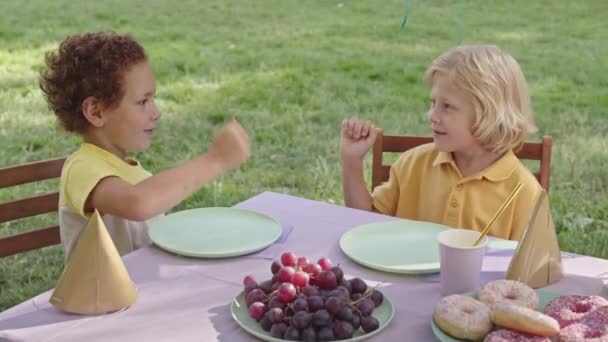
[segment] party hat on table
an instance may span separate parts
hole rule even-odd
[[[68,260],[65,268],[49,301],[55,306],[67,312],[82,314],[101,314],[123,309],[133,304],[137,298],[137,292],[107,230],[107,229],[97,210],[94,211],[88,222]]]
[[[538,288],[543,287],[558,281],[563,277],[563,272],[560,251],[556,232],[550,209],[549,199],[547,194],[544,190],[538,199],[534,210],[512,259],[506,274],[506,279],[517,280],[522,282],[533,288]]]

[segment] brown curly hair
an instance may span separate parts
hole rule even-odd
[[[122,87],[124,73],[132,66],[147,59],[145,49],[129,35],[122,35],[110,32],[96,32],[69,36],[61,43],[57,51],[46,52],[46,68],[40,72],[40,87],[46,97],[49,108],[57,115],[60,125],[68,131],[81,134],[85,133],[88,126],[88,122],[82,112],[82,102],[89,97],[96,97],[105,108],[111,108],[119,103],[125,93]]]

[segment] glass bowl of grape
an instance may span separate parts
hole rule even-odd
[[[273,261],[270,268],[272,278],[259,282],[251,275],[245,276],[243,280],[244,289],[233,301],[231,307],[232,316],[243,329],[262,340],[271,341],[283,341],[287,340],[300,341],[359,341],[369,338],[380,331],[389,324],[394,314],[394,308],[389,299],[380,291],[371,287],[363,280],[359,278],[346,279],[341,268],[335,265],[326,257],[312,263],[307,257],[297,257],[293,252],[286,252],[281,255],[280,260]]]

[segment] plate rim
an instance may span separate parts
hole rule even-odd
[[[233,319],[239,326],[250,334],[256,337],[266,341],[273,342],[288,342],[288,340],[280,339],[269,335],[263,334],[253,330],[240,321],[237,317],[235,311],[236,304],[241,305],[237,299],[242,298],[244,303],[244,290],[242,290],[237,296],[233,298],[230,307],[231,315]],[[388,326],[393,319],[395,315],[395,309],[393,304],[389,297],[386,296],[385,292],[382,292],[384,298],[383,302],[381,306],[386,303],[390,305],[390,314],[387,320],[384,324],[379,325],[378,329],[375,330],[369,333],[343,340],[339,341],[349,342],[353,342],[360,341],[370,338],[383,330]],[[242,305],[245,307],[247,305]]]
[[[421,269],[412,268],[402,269],[392,268],[364,261],[347,253],[344,246],[345,240],[354,230],[365,229],[369,226],[397,224],[405,222],[413,222],[420,223],[427,225],[437,226],[439,228],[444,228],[442,231],[455,228],[432,222],[420,221],[405,219],[398,219],[400,220],[395,220],[375,222],[359,225],[352,228],[342,234],[339,241],[339,245],[342,252],[351,259],[356,262],[367,267],[378,270],[396,274],[430,274],[439,272],[440,268],[440,264],[439,261],[433,263],[419,264],[417,265],[434,265]]]
[[[174,212],[159,218],[157,220],[162,220],[174,215],[184,215],[189,212],[200,211],[209,211],[213,210],[220,211],[244,212],[248,214],[254,214],[270,221],[276,225],[277,231],[272,239],[269,243],[258,248],[250,249],[243,251],[216,252],[210,253],[193,253],[181,251],[160,243],[153,238],[153,231],[162,228],[154,228],[154,223],[149,223],[148,235],[153,244],[166,251],[182,256],[201,258],[221,258],[234,257],[254,253],[268,247],[277,241],[280,237],[282,233],[282,226],[280,222],[266,214],[252,210],[232,207],[203,207],[199,208],[192,208]]]
[[[465,341],[467,340],[458,339],[449,335],[442,330],[435,322],[433,317],[431,314],[431,329],[435,338],[439,341],[443,341],[439,335],[439,331],[444,335],[449,337],[456,341]],[[562,294],[554,291],[541,289],[534,289],[535,292],[540,293],[545,293],[549,296],[554,296],[550,300],[558,297],[562,295]],[[480,290],[472,292],[468,292],[462,295],[467,295],[471,296],[477,300],[477,294]],[[434,312],[434,307],[433,310]]]

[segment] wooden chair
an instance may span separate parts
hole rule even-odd
[[[0,188],[5,188],[27,183],[60,177],[62,168],[66,157],[29,163],[0,169]],[[60,243],[59,225],[55,225],[50,227],[40,228],[0,238],[0,257],[3,257]],[[0,203],[0,223],[12,221],[45,213],[58,211],[59,193],[54,192],[22,199]]]
[[[372,190],[383,182],[387,181],[389,177],[390,165],[382,165],[383,152],[403,152],[420,145],[433,142],[433,137],[407,136],[401,136],[383,135],[381,132],[377,137],[373,149],[372,174]],[[534,173],[543,189],[549,192],[550,164],[551,160],[552,136],[544,136],[541,142],[526,142],[521,150],[516,153],[517,158],[528,160],[538,160],[540,163],[539,171]]]

